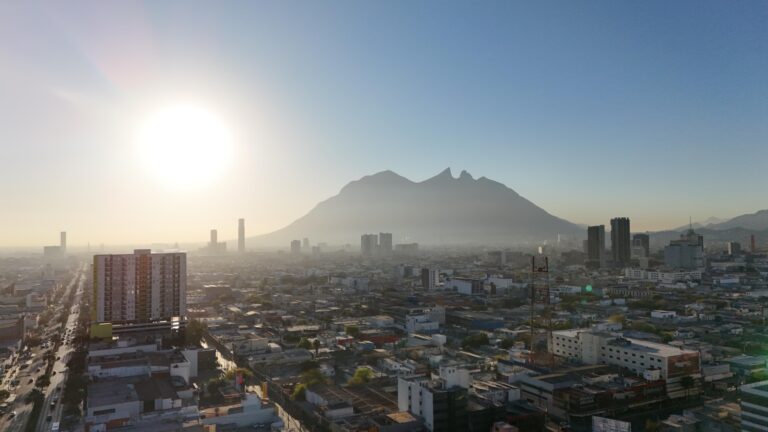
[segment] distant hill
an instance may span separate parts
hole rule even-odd
[[[694,223],[693,227],[696,232],[704,236],[706,242],[721,242],[734,241],[741,242],[743,246],[749,245],[750,236],[754,234],[757,242],[760,245],[768,241],[768,210],[761,210],[754,213],[742,215],[729,219],[723,219],[711,218],[703,223]],[[677,238],[682,232],[687,230],[690,226],[686,225],[670,230],[656,232],[652,233],[652,241],[658,245],[664,245],[670,240]]]
[[[449,168],[429,179],[421,182],[414,182],[391,171],[385,171],[359,179],[344,186],[338,194],[318,204],[308,213],[284,228],[268,234],[249,239],[249,244],[261,246],[287,246],[292,239],[310,238],[314,243],[323,242],[334,244],[359,244],[361,233],[392,232],[396,244],[406,239],[423,244],[506,244],[554,239],[559,234],[584,236],[584,228],[552,215],[503,184],[483,177],[475,179],[464,170],[457,179],[453,177]]]
[[[726,221],[709,225],[708,224],[707,228],[718,230],[722,230],[734,228],[744,228],[744,229],[760,231],[764,230],[768,230],[768,210],[761,210],[754,213],[738,216]]]
[[[677,227],[672,229],[671,231],[683,231],[689,229],[690,226],[694,229],[698,229],[707,227],[710,225],[721,223],[726,221],[729,219],[723,218],[714,217],[710,217],[704,221],[698,222],[694,222],[690,225],[688,224]]]

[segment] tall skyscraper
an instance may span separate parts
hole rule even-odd
[[[217,234],[217,230],[215,229],[211,229],[210,232],[210,242],[209,242],[212,248],[216,247],[217,243],[218,245]]]
[[[374,255],[377,251],[378,247],[378,239],[377,235],[373,234],[363,234],[361,237],[361,254],[366,257],[370,257]]]
[[[245,253],[245,219],[241,217],[238,221],[238,253]]]
[[[633,248],[641,248],[643,251],[642,257],[649,257],[650,247],[650,238],[648,234],[644,234],[640,233],[641,234],[635,234],[632,238],[632,244]]]
[[[756,241],[755,234],[751,234],[750,237],[750,252],[752,253],[756,253],[757,251]]]
[[[292,240],[290,246],[292,256],[293,255],[300,255],[301,253],[301,244],[300,240]]]
[[[67,235],[66,231],[61,231],[60,234],[60,253],[63,255],[67,253]]]
[[[147,249],[136,249],[133,254],[121,254],[95,255],[93,263],[93,288],[92,317],[98,322],[127,323],[143,323],[175,317],[183,317],[186,313],[186,253],[152,253]]]
[[[630,227],[630,222],[629,218],[623,217],[619,217],[611,219],[611,241],[613,262],[614,266],[624,267],[629,265],[631,258]]]
[[[379,250],[380,254],[385,255],[390,255],[393,250],[392,233],[380,233],[378,241],[379,241]]]
[[[588,229],[587,250],[588,260],[588,266],[593,268],[604,267],[605,265],[605,225],[599,225],[597,226],[589,226]]]
[[[306,250],[304,251],[309,251],[310,249],[310,242],[309,238],[306,237],[302,239],[302,249]]]

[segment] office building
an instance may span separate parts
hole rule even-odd
[[[391,233],[379,233],[379,253],[382,255],[389,255],[393,252],[393,248],[392,235]]]
[[[93,265],[93,286],[92,317],[97,322],[126,323],[143,323],[186,316],[186,253],[152,253],[147,249],[136,249],[133,254],[117,254],[95,255]]]
[[[226,252],[226,242],[218,242],[218,233],[216,229],[210,229],[210,237],[206,252],[209,254],[214,255],[222,254]]]
[[[613,264],[614,266],[625,267],[630,264],[631,254],[630,231],[630,222],[629,218],[623,217],[619,217],[611,219],[611,241]]]
[[[300,255],[301,253],[301,244],[300,240],[292,240],[290,244],[290,250],[292,255]]]
[[[641,234],[643,233],[633,235],[632,240],[632,244],[633,250],[638,250],[637,255],[639,257],[648,257],[650,252],[650,236],[647,234]]]
[[[739,255],[741,254],[741,247],[740,243],[731,241],[732,242],[728,242],[727,248],[728,254],[732,256]]]
[[[67,235],[66,231],[62,231],[61,233],[60,231],[60,253],[64,256],[67,252]]]
[[[304,237],[302,241],[302,249],[306,251],[309,251],[310,249],[310,242],[309,238]]]
[[[431,432],[467,431],[469,423],[467,411],[468,397],[468,390],[458,384],[452,385],[443,379],[431,380],[421,377],[414,377],[404,378],[400,377],[398,381],[398,409],[423,418],[426,429]]]
[[[591,365],[604,364],[619,366],[651,381],[662,379],[667,382],[667,394],[672,398],[687,396],[686,391],[692,393],[698,389],[685,389],[682,385],[682,378],[688,376],[698,380],[701,376],[700,356],[698,352],[656,342],[624,337],[619,334],[583,329],[554,331],[549,342],[549,352],[561,357]]]
[[[66,232],[62,231],[60,234],[60,244],[56,246],[44,246],[43,253],[44,257],[50,259],[59,258],[66,255]]]
[[[750,252],[754,254],[755,253],[757,252],[756,239],[755,235],[751,233],[750,238]]]
[[[240,253],[244,253],[245,251],[245,219],[241,218],[238,221],[238,252]]]
[[[692,230],[694,229],[689,229],[686,233],[681,235],[680,239],[671,241],[669,245],[664,250],[664,262],[667,267],[689,269],[700,268],[704,266],[703,236],[699,235]]]
[[[363,234],[361,237],[361,254],[365,257],[370,257],[374,256],[377,252],[378,248],[378,237],[374,234]]]
[[[588,227],[587,250],[587,256],[588,260],[587,265],[592,268],[599,268],[605,266],[605,229],[604,225],[600,225],[596,226],[592,226]]]
[[[439,271],[426,268],[422,268],[421,273],[421,281],[422,287],[426,290],[431,291],[435,289],[439,281]]]
[[[399,254],[406,255],[414,255],[418,253],[418,247],[419,247],[418,243],[408,243],[406,244],[396,244],[394,247],[394,251]]]
[[[762,381],[740,386],[741,406],[741,430],[750,432],[755,431],[768,431],[768,381]]]

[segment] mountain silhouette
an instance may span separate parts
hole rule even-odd
[[[475,179],[465,170],[455,179],[449,168],[423,182],[414,182],[391,171],[380,172],[349,183],[335,196],[319,203],[308,213],[287,226],[274,232],[249,239],[256,246],[285,246],[293,239],[310,238],[313,243],[324,242],[331,244],[359,244],[361,234],[368,233],[391,232],[396,243],[415,242],[426,245],[456,245],[460,244],[505,245],[523,242],[537,242],[556,238],[558,234],[581,235],[584,228],[548,213],[503,184],[483,177]]]

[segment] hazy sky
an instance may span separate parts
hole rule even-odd
[[[206,240],[208,228],[220,228],[220,238],[234,238],[237,217],[246,217],[249,234],[267,232],[289,223],[354,179],[388,168],[417,181],[428,178],[448,166],[501,181],[552,213],[578,223],[607,223],[612,215],[630,216],[635,230],[667,228],[711,216],[731,216],[768,207],[765,191],[768,147],[768,1],[675,1],[641,2],[612,0],[543,2],[352,1],[144,2],[1,2],[0,11],[0,245],[37,245],[56,243],[59,229],[69,230],[71,244]],[[232,160],[224,172],[195,187],[171,188],[149,172],[135,142],[137,131],[158,108],[178,104],[202,107],[226,124],[234,143]]]

